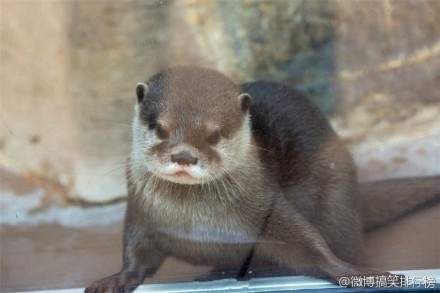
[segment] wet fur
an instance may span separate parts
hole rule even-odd
[[[155,273],[165,257],[172,256],[189,263],[214,266],[218,268],[239,271],[244,263],[270,262],[304,274],[327,278],[335,282],[342,276],[379,274],[373,270],[352,265],[360,262],[363,224],[359,207],[362,202],[359,195],[355,167],[350,155],[317,107],[301,94],[288,86],[271,82],[244,83],[240,88],[227,78],[212,70],[190,67],[177,67],[157,74],[148,81],[148,92],[136,107],[133,123],[133,149],[127,167],[128,198],[124,232],[124,263],[121,272],[92,284],[85,292],[130,292],[147,277]],[[205,173],[202,181],[196,184],[180,184],[166,180],[159,174],[161,166],[168,163],[170,154],[181,149],[188,150],[198,157],[200,167]],[[159,140],[148,126],[158,120],[170,131],[169,139]],[[206,144],[208,135],[216,127],[222,130],[222,139],[217,145]],[[236,98],[242,93],[248,93],[253,99],[250,107]]]

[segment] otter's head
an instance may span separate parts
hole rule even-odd
[[[252,98],[247,94],[241,92],[239,87],[228,78],[218,72],[206,69],[193,67],[175,67],[155,75],[146,83],[139,83],[136,88],[137,102],[133,124],[133,141],[132,158],[136,165],[143,168],[155,176],[168,181],[181,184],[203,184],[221,177],[235,169],[243,163],[251,143],[251,134],[249,118],[249,109]]]

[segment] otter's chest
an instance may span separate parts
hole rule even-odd
[[[152,227],[153,232],[170,238],[203,243],[223,243],[227,244],[246,243],[255,241],[255,235],[258,235],[258,223],[249,223],[248,215],[242,212],[242,208],[207,199],[199,198],[199,200],[178,200],[174,197],[159,194],[153,195],[145,201],[145,207],[148,220]]]
[[[205,200],[186,202],[173,200],[169,198],[157,196],[146,202],[146,209],[151,228],[149,232],[152,239],[163,252],[189,262],[203,264],[219,264],[225,262],[229,263],[242,257],[257,240],[259,230],[256,225],[251,225],[246,222],[246,217],[236,208]]]

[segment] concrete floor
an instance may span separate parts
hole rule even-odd
[[[46,201],[45,192],[38,184],[1,169],[0,201],[1,205],[0,223],[1,257],[1,291],[5,292],[83,287],[97,279],[117,272],[121,265],[121,235],[124,203],[104,207],[83,208],[70,206],[62,208],[41,204]],[[367,266],[385,270],[440,269],[440,204],[417,212],[367,235],[365,243]],[[191,280],[206,273],[209,268],[203,267],[193,267],[169,258],[154,278],[146,281],[147,283]]]

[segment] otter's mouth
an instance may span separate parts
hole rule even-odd
[[[156,174],[163,179],[170,181],[174,183],[183,184],[191,184],[189,185],[197,184],[201,184],[205,183],[211,179],[208,171],[200,166],[180,166],[176,164],[171,164],[163,166]]]
[[[193,176],[192,176],[188,173],[184,171],[178,171],[174,173],[173,176],[183,178],[193,178]]]
[[[179,169],[181,170],[172,170],[174,171],[167,174],[163,174],[163,178],[169,181],[180,184],[199,184],[200,182],[199,178],[194,174],[192,174],[191,170],[185,170]]]

